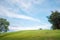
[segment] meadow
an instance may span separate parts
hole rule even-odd
[[[60,30],[25,30],[23,31],[11,32],[0,34],[0,40],[60,40]]]

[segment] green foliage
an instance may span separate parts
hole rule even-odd
[[[7,32],[9,24],[9,23],[6,19],[2,18],[0,18],[0,32]]]
[[[42,30],[42,28],[38,29],[41,30]]]
[[[2,35],[1,34],[0,40],[60,40],[60,30],[27,30],[25,31],[20,31],[16,32],[6,33]]]
[[[52,14],[48,17],[48,21],[52,24],[52,27],[50,28],[55,29],[60,29],[60,12],[57,11],[53,12],[52,10]]]

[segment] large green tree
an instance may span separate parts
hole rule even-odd
[[[48,20],[52,25],[52,27],[50,28],[55,29],[60,29],[60,12],[57,11],[53,12],[53,10],[50,16],[48,16]]]
[[[8,30],[9,22],[6,20],[8,19],[0,18],[0,32],[7,32]]]

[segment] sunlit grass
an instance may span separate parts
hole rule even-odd
[[[2,36],[1,38],[0,36],[0,40],[60,40],[60,30],[26,30],[24,31],[20,31],[16,32],[6,33],[3,35]]]

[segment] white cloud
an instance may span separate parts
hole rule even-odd
[[[37,12],[33,10],[34,7],[32,6],[36,5],[40,5],[44,2],[46,1],[44,0],[7,0],[7,2],[13,4],[17,4],[18,8],[18,9],[22,9],[24,11],[28,13],[31,12]],[[33,7],[33,8],[32,9],[32,7]]]
[[[10,3],[8,4],[12,6],[17,5],[17,9],[16,10],[14,9],[16,12],[18,10],[19,12],[20,9],[27,13],[27,14],[31,15],[33,12],[34,14],[40,12],[39,9],[35,9],[35,6],[33,5],[40,5],[44,2],[46,1],[44,0],[6,0],[7,3]],[[37,6],[36,8],[38,8]],[[8,5],[7,4],[7,6],[8,6]]]
[[[5,6],[4,5],[3,6],[0,6],[0,16],[6,16],[11,18],[19,18],[19,19],[31,20],[32,21],[40,22],[40,20],[32,17],[26,16],[25,15],[21,15],[15,12],[15,11],[18,11],[21,9],[24,11],[28,13],[32,12],[35,13],[35,12],[39,12],[34,9],[34,7],[32,7],[35,3],[36,5],[41,5],[45,0],[6,0],[9,3],[10,6],[14,6],[16,3],[18,7],[17,7],[17,10],[12,10],[10,11],[8,10],[9,9],[9,7],[6,7],[6,5]],[[18,30],[35,30],[35,29],[43,28],[44,29],[44,28],[47,28],[48,29],[49,27],[47,27],[51,25],[43,24],[44,25],[32,26],[32,27],[19,27],[17,26],[17,27],[9,27],[10,30],[14,30],[15,31],[15,30],[18,31]],[[10,7],[11,8],[14,9],[16,7],[12,8],[12,7]],[[8,6],[8,5],[7,5]],[[38,7],[37,7],[38,8]],[[8,9],[7,9],[8,8]],[[40,11],[40,10],[39,10]],[[14,11],[14,12],[13,12]]]
[[[44,31],[44,29],[50,29],[51,25],[51,24],[46,25],[48,24],[45,24],[36,26],[28,27],[23,27],[19,26],[13,27],[9,27],[9,29],[15,31],[26,30],[39,30],[41,27]]]
[[[23,15],[21,15],[12,11],[12,12],[3,7],[0,7],[1,8],[0,11],[0,15],[5,16],[7,16],[13,18],[19,18],[29,20],[39,22],[41,21],[39,19],[35,19],[35,18]]]
[[[38,28],[30,27],[9,27],[9,30],[15,31],[26,30],[36,30]]]

